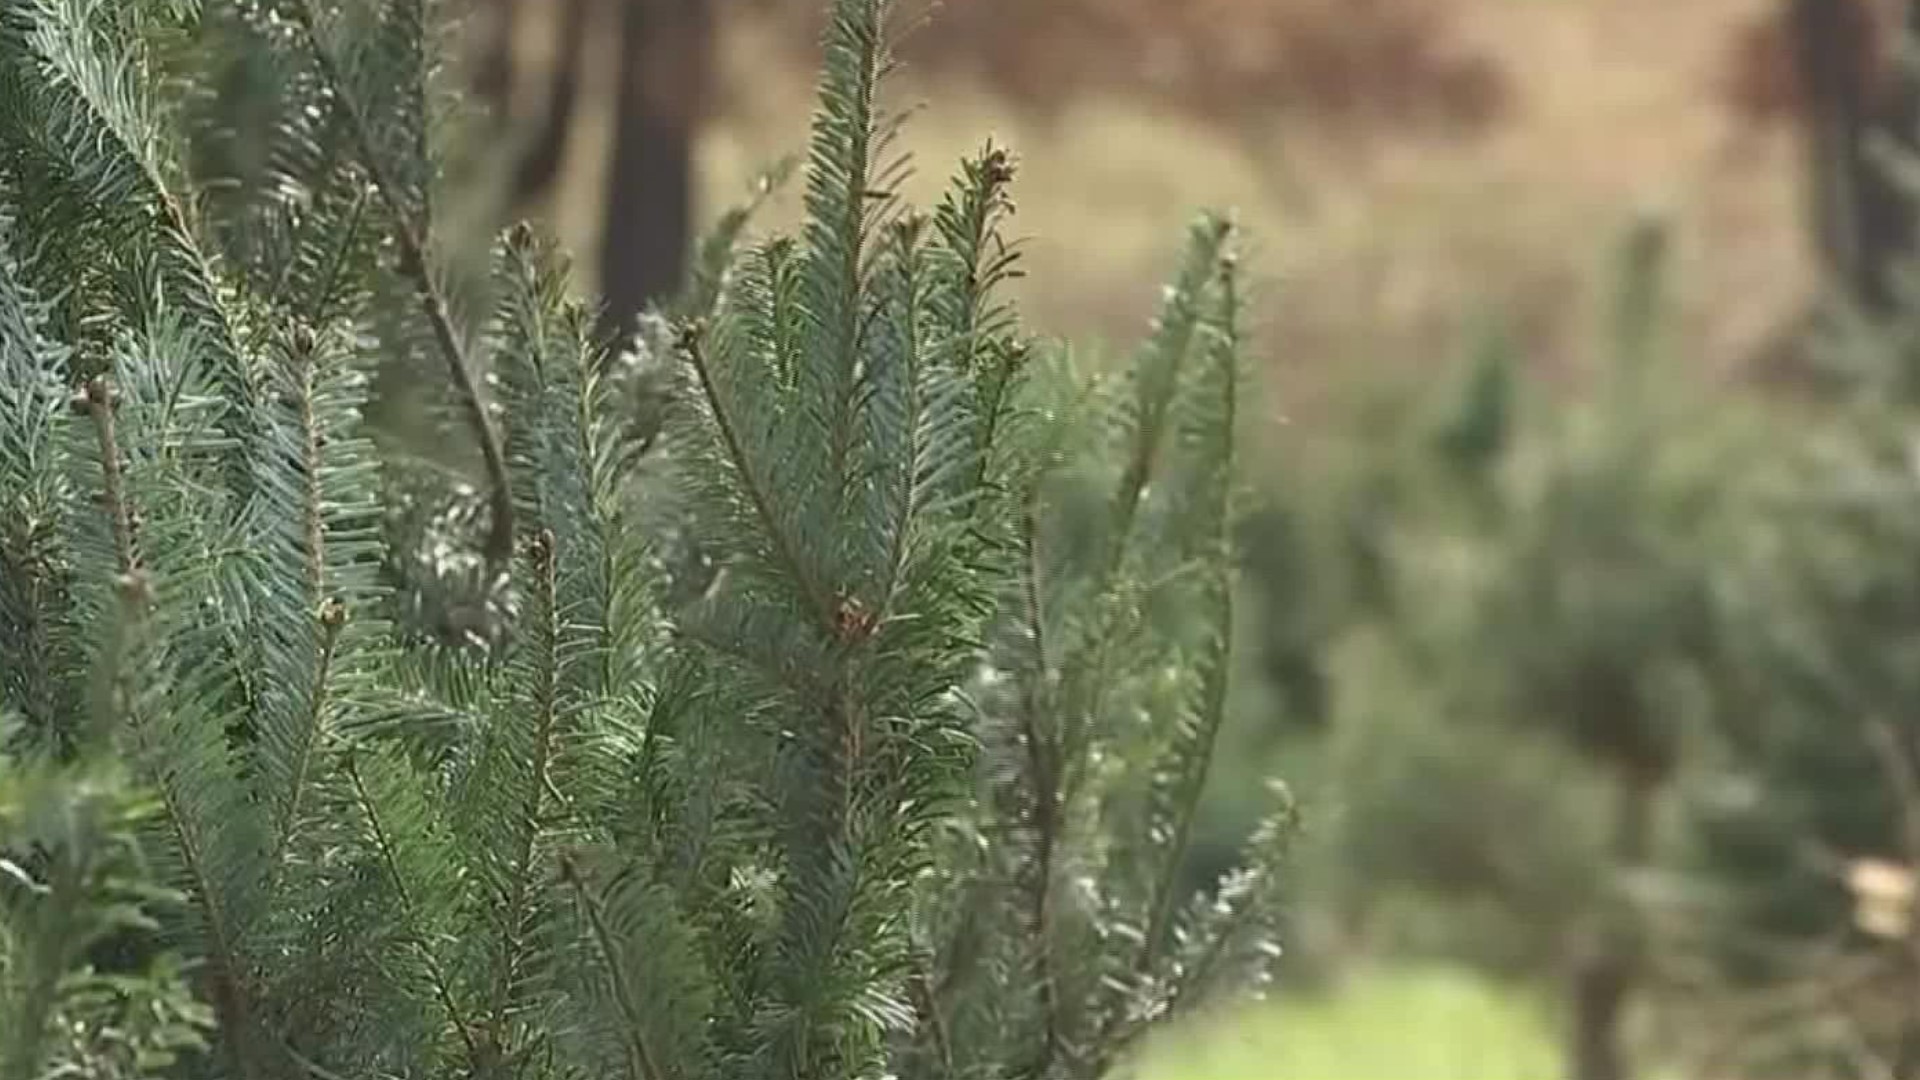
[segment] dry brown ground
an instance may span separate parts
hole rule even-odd
[[[1024,306],[1039,328],[1077,337],[1124,341],[1138,333],[1189,213],[1201,204],[1235,207],[1260,240],[1265,351],[1273,357],[1275,398],[1310,414],[1322,396],[1379,372],[1421,374],[1459,354],[1457,328],[1480,307],[1496,304],[1515,324],[1540,369],[1576,373],[1592,359],[1594,304],[1615,230],[1643,208],[1666,213],[1675,226],[1679,338],[1689,362],[1714,375],[1729,372],[1797,311],[1808,289],[1808,263],[1797,221],[1799,173],[1790,132],[1757,130],[1730,113],[1723,90],[1731,41],[1773,0],[1440,0],[1454,47],[1489,58],[1508,84],[1499,119],[1478,134],[1409,122],[1387,133],[1301,118],[1252,99],[1227,123],[1206,123],[1142,95],[1086,94],[1035,111],[943,67],[937,79],[911,70],[895,86],[896,104],[928,103],[907,137],[930,193],[956,158],[990,135],[1020,152],[1019,227],[1032,237]],[[732,200],[756,169],[804,140],[809,72],[788,23],[735,18],[725,30],[722,105],[699,151],[709,209]],[[588,251],[599,207],[604,114],[587,111],[552,213],[569,236]],[[1267,4],[1326,4],[1324,0],[1265,0]],[[525,45],[536,56],[543,47],[536,32]]]

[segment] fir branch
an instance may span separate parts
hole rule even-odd
[[[1050,675],[1040,583],[1041,563],[1039,558],[1036,514],[1030,499],[1021,516],[1023,614],[1032,668],[1025,681],[1021,710],[1022,741],[1026,744],[1030,823],[1034,838],[1034,860],[1027,889],[1028,917],[1036,971],[1036,989],[1041,999],[1043,1034],[1033,1074],[1045,1077],[1060,1047],[1062,1016],[1053,966],[1054,941],[1052,907],[1055,851],[1059,842],[1061,795],[1055,764],[1060,746],[1040,731],[1039,720],[1043,707],[1040,692]]]
[[[1258,919],[1269,917],[1270,897],[1286,848],[1286,841],[1298,827],[1298,812],[1290,796],[1281,789],[1284,801],[1280,809],[1261,822],[1248,846],[1250,857],[1246,867],[1222,885],[1214,907],[1223,917],[1203,928],[1205,945],[1198,959],[1188,965],[1174,999],[1176,1009],[1198,1001],[1217,977],[1244,932],[1254,927]],[[1267,961],[1278,955],[1278,947],[1269,941],[1261,943],[1261,951]]]
[[[424,965],[436,999],[446,1016],[448,1024],[458,1033],[474,1076],[483,1076],[487,1062],[475,1037],[478,1026],[468,1019],[454,995],[452,980],[438,959],[420,925],[418,907],[401,869],[395,843],[383,822],[378,802],[370,792],[359,768],[355,754],[348,752],[343,769],[353,789],[357,803],[373,834],[375,851],[399,902],[402,920],[408,925],[408,938]]]
[[[330,245],[318,275],[310,285],[311,305],[304,314],[310,325],[325,325],[339,313],[329,309],[328,304],[336,299],[340,284],[352,263],[351,255],[362,239],[361,233],[366,223],[368,205],[372,197],[362,188],[353,192],[348,214],[337,243]],[[264,291],[265,298],[271,303],[291,302],[288,292],[301,268],[301,258],[284,258],[275,269],[273,278]]]
[[[696,373],[700,388],[719,435],[728,460],[781,567],[798,588],[817,627],[830,634],[835,630],[837,609],[828,590],[815,580],[798,557],[795,539],[789,536],[773,509],[773,497],[746,450],[730,404],[721,393],[705,347],[706,325],[701,319],[683,325],[676,344]]]
[[[226,535],[232,524],[227,493],[218,489],[227,442],[220,434],[226,401],[198,359],[199,336],[163,321],[142,337],[122,339],[109,361],[116,377],[99,376],[79,399],[95,429],[101,509],[120,534],[110,554],[99,551],[96,537],[77,538],[89,581],[95,630],[112,625],[105,578],[116,581],[123,630],[102,655],[113,677],[99,680],[102,727],[124,733],[130,757],[159,794],[167,837],[160,845],[191,904],[189,924],[215,1004],[225,1022],[220,1035],[241,1076],[258,1068],[254,973],[248,947],[260,864],[252,815],[241,811],[247,787],[227,740],[240,717],[232,710],[234,677],[219,664],[222,637],[231,626],[220,605],[237,601],[245,583],[229,576]],[[136,524],[135,501],[150,520]]]
[[[813,333],[809,350],[821,370],[805,372],[821,381],[830,469],[842,499],[849,493],[855,399],[859,389],[856,365],[860,350],[862,268],[870,202],[891,198],[891,192],[876,190],[871,175],[878,134],[875,95],[886,62],[884,44],[888,0],[840,0],[829,18],[824,43],[825,58],[810,154],[807,193],[807,269],[802,280]]]
[[[240,400],[251,400],[252,389],[211,263],[198,243],[185,206],[168,185],[161,148],[166,144],[151,102],[130,76],[134,66],[110,48],[116,37],[97,24],[97,8],[86,0],[31,0],[18,6],[15,25],[0,17],[0,44],[17,32],[33,69],[19,89],[19,115],[0,108],[0,141],[20,154],[11,164],[38,174],[21,178],[32,200],[74,200],[115,227],[118,244],[137,248],[150,244],[161,261],[164,284],[178,291],[177,301],[217,363],[221,384]],[[140,303],[152,303],[153,297],[138,295]],[[0,94],[8,91],[0,77]]]
[[[1226,220],[1210,217],[1193,226],[1181,274],[1172,288],[1138,368],[1133,436],[1111,513],[1114,521],[1102,583],[1103,592],[1119,571],[1131,541],[1138,512],[1159,457],[1166,430],[1166,418],[1179,386],[1180,375],[1192,350],[1192,341],[1201,323],[1203,295],[1218,273],[1220,254],[1231,230]]]
[[[1142,505],[1156,471],[1162,467],[1162,447],[1181,386],[1181,379],[1203,326],[1208,293],[1220,273],[1224,248],[1232,229],[1225,219],[1208,215],[1192,226],[1180,274],[1168,293],[1153,334],[1137,360],[1133,374],[1134,404],[1125,466],[1112,499],[1104,554],[1092,585],[1091,657],[1069,666],[1086,696],[1084,708],[1073,712],[1083,718],[1078,735],[1089,737],[1087,726],[1102,716],[1115,686],[1110,666],[1122,657],[1123,631],[1129,627],[1121,615],[1129,583],[1123,571],[1137,540],[1136,530]],[[1082,748],[1081,739],[1065,738],[1063,754],[1074,758]]]
[[[639,529],[627,511],[621,486],[630,472],[636,446],[608,415],[609,388],[594,362],[585,373],[579,401],[579,430],[586,462],[589,516],[597,533],[601,594],[598,693],[617,696],[642,683],[640,663],[659,642],[664,623],[659,609],[653,547],[638,540]]]
[[[77,672],[79,646],[71,627],[70,571],[60,541],[67,514],[67,351],[47,339],[44,328],[46,305],[16,280],[4,215],[0,215],[0,710],[10,701],[23,712],[34,732],[58,744],[69,734],[58,729],[66,719],[70,696],[64,683]]]
[[[324,713],[329,700],[328,690],[341,628],[347,620],[346,607],[335,599],[322,602],[314,617],[319,629],[319,641],[308,711],[297,749],[291,779],[275,834],[270,860],[275,865],[280,863],[296,833],[303,800],[309,788],[309,773],[324,726]]]
[[[304,327],[294,348],[295,371],[302,485],[299,513],[301,520],[304,599],[318,633],[318,646],[304,721],[298,734],[288,787],[281,801],[282,811],[276,826],[271,862],[278,865],[298,827],[300,810],[308,785],[309,769],[324,726],[330,678],[341,629],[349,615],[344,605],[335,599],[325,599],[327,555],[322,448],[323,433],[314,408],[314,343]]]
[[[994,298],[1003,285],[1024,276],[1018,265],[1021,253],[1019,246],[1004,239],[999,228],[1015,210],[1008,192],[1017,172],[1013,155],[989,142],[976,157],[963,161],[960,177],[933,217],[946,259],[944,287],[933,290],[936,313],[945,324],[947,362],[971,376],[976,386],[980,452],[973,480],[976,487],[988,485],[994,460],[987,450],[998,442],[1012,384],[1011,374],[1026,360],[1027,346],[1014,340],[1015,314],[1011,304]],[[983,501],[980,509],[985,514],[990,504]]]
[[[331,91],[330,96],[347,122],[356,153],[392,223],[392,236],[399,249],[399,270],[411,283],[481,453],[491,492],[489,532],[484,547],[491,580],[500,578],[511,555],[515,525],[515,511],[503,444],[486,407],[476,376],[452,320],[450,309],[430,269],[424,239],[392,177],[379,158],[371,130],[334,57],[321,39],[311,0],[297,0],[292,9],[308,49]]]
[[[555,749],[559,658],[557,652],[559,632],[555,590],[556,551],[554,533],[544,529],[529,541],[533,594],[530,613],[522,625],[529,640],[523,647],[530,650],[532,725],[528,783],[521,795],[525,802],[511,814],[519,830],[507,869],[505,906],[500,916],[500,958],[486,1008],[489,1046],[505,1047],[506,1026],[521,979],[530,924],[537,845],[545,824],[545,800],[555,789],[550,770]]]
[[[759,643],[748,639],[745,632],[729,636],[722,631],[730,628],[717,625],[713,617],[689,621],[674,628],[674,633],[680,640],[696,644],[719,656],[731,659],[758,671],[772,683],[803,701],[823,700],[831,695],[831,684],[813,662],[822,659],[822,654],[813,650],[783,650],[780,646],[756,647]]]
[[[254,1031],[250,985],[230,918],[213,874],[203,840],[170,774],[149,764],[168,828],[189,880],[189,896],[199,904],[209,939],[207,962],[211,995],[220,1022],[218,1030],[221,1046],[236,1080],[256,1080],[260,1075],[251,1042]],[[110,679],[121,720],[136,741],[141,757],[148,763],[161,761],[172,748],[155,744],[150,719],[140,705],[143,688],[135,684],[136,674],[121,662]],[[123,654],[142,649],[154,600],[152,582],[145,571],[135,567],[123,572],[115,583],[124,628],[121,635],[132,645]],[[109,505],[110,513],[125,513],[124,506]]]
[[[629,1061],[629,1080],[668,1080],[668,1074],[662,1068],[646,1034],[646,1021],[640,1011],[635,990],[629,986],[624,966],[620,961],[620,950],[609,927],[601,902],[588,888],[578,867],[570,856],[562,853],[560,867],[561,877],[574,892],[588,918],[596,948],[613,985],[616,1001],[625,1021],[624,1033]]]
[[[1273,785],[1281,801],[1278,809],[1263,818],[1244,848],[1244,863],[1221,882],[1216,895],[1195,920],[1186,944],[1189,955],[1182,958],[1161,1011],[1116,1024],[1089,1065],[1095,1075],[1104,1075],[1156,1028],[1195,1013],[1246,946],[1249,933],[1258,934],[1252,945],[1262,967],[1255,979],[1266,976],[1280,949],[1272,939],[1274,896],[1279,869],[1298,824],[1298,810],[1283,785]]]
[[[1204,593],[1213,610],[1214,628],[1201,663],[1202,696],[1196,736],[1177,747],[1181,773],[1171,844],[1162,856],[1161,878],[1155,885],[1138,963],[1143,970],[1154,950],[1163,947],[1175,907],[1175,894],[1225,718],[1234,636],[1234,600],[1231,534],[1240,349],[1239,302],[1233,263],[1223,258],[1219,267],[1221,296],[1218,313],[1209,319],[1215,339],[1208,357],[1216,369],[1208,374],[1218,380],[1219,410],[1207,415],[1202,436],[1216,440],[1204,465],[1214,488],[1214,504],[1205,508],[1208,517],[1207,558],[1212,571]]]
[[[922,482],[927,439],[923,414],[924,378],[918,315],[921,307],[918,242],[921,224],[913,217],[899,222],[893,237],[897,296],[900,346],[904,354],[899,382],[903,389],[906,441],[900,461],[890,463],[897,473],[896,511],[890,526],[883,582],[879,593],[883,607],[877,618],[883,624],[901,598],[897,595],[909,553],[909,540],[916,528],[928,492]]]
[[[98,358],[114,348],[116,335],[129,328],[149,334],[162,325],[191,332],[205,368],[213,372],[229,402],[252,402],[255,392],[212,266],[194,237],[186,203],[167,185],[166,134],[130,53],[139,50],[124,27],[102,17],[104,6],[80,0],[33,0],[0,8],[0,173],[10,178],[16,211],[39,239],[21,268],[39,282],[44,295],[59,297],[59,321],[73,328],[84,377],[102,370]],[[231,486],[244,492],[247,466],[242,447],[250,433],[241,426],[222,454]],[[229,422],[246,423],[245,410],[235,410]]]
[[[1013,204],[1007,192],[1015,176],[1015,163],[1008,151],[988,143],[976,157],[962,161],[960,176],[935,214],[936,227],[951,265],[952,288],[946,292],[951,308],[943,313],[949,322],[950,346],[956,351],[952,362],[962,370],[973,370],[982,344],[1011,332],[1012,314],[1010,306],[995,303],[993,296],[1001,285],[1020,276],[1017,266],[1020,251],[1000,236],[999,225],[1012,214]]]
[[[764,274],[768,293],[768,318],[773,330],[774,346],[772,360],[777,385],[790,390],[796,387],[805,365],[805,341],[790,329],[802,320],[803,288],[805,265],[792,238],[783,236],[770,239],[753,252],[743,280],[750,283],[753,274]]]
[[[296,323],[265,367],[262,387],[270,391],[255,426],[264,436],[254,450],[253,494],[243,509],[243,529],[250,549],[241,564],[249,571],[245,606],[221,640],[222,657],[243,681],[246,707],[252,796],[262,808],[264,868],[262,898],[283,912],[307,885],[334,841],[325,834],[338,818],[322,809],[338,805],[336,719],[355,710],[355,691],[376,665],[385,626],[378,612],[386,592],[375,579],[377,504],[368,485],[371,447],[358,430],[367,384],[339,335],[317,333],[305,323]]]

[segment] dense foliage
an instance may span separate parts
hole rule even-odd
[[[839,0],[830,20],[799,235],[747,242],[744,213],[727,218],[686,296],[617,350],[602,346],[556,255],[525,226],[505,231],[472,274],[451,241],[441,188],[461,125],[442,85],[443,18],[432,0],[26,0],[0,9],[0,755],[0,1076],[807,1077],[1093,1077],[1109,1071],[1154,1024],[1262,978],[1270,960],[1284,802],[1229,876],[1197,895],[1185,873],[1231,674],[1242,287],[1227,222],[1203,218],[1138,362],[1120,376],[1086,381],[1059,349],[1026,339],[996,290],[1017,268],[1004,228],[1013,161],[991,146],[967,163],[931,214],[904,207],[878,85],[889,64],[884,0]],[[377,387],[409,384],[410,438],[377,440],[366,419]]]

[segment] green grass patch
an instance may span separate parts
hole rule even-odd
[[[1281,996],[1261,1006],[1207,1021],[1168,1036],[1148,1051],[1142,1070],[1142,1080],[1546,1080],[1559,1074],[1559,1057],[1549,1022],[1537,1000],[1464,970],[1437,967],[1364,971],[1351,975],[1321,994]]]

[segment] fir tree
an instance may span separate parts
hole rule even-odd
[[[934,214],[906,209],[877,87],[889,65],[887,3],[839,0],[830,19],[800,234],[746,243],[742,213],[705,245],[688,295],[615,356],[602,349],[559,255],[524,225],[507,230],[467,275],[437,210],[447,145],[437,4],[351,0],[28,0],[0,11],[0,706],[11,716],[0,787],[0,1077],[36,1077],[78,1061],[89,1075],[849,1078],[882,1075],[1098,1075],[1148,1029],[1266,963],[1278,826],[1212,898],[1183,895],[1184,856],[1222,715],[1228,666],[1240,297],[1225,224],[1207,219],[1124,399],[1094,390],[1096,444],[1068,453],[1081,428],[1048,407],[1070,388],[997,293],[1017,265],[1003,234],[1012,159],[991,146],[966,164]],[[367,418],[383,374],[438,368],[447,400],[428,417],[474,449],[439,463],[375,442]],[[1124,465],[1094,535],[1070,536],[1070,487],[1116,452]],[[271,82],[261,101],[219,93],[228,80]],[[642,383],[663,391],[663,416],[635,415]],[[100,950],[127,926],[145,927],[138,949]]]

